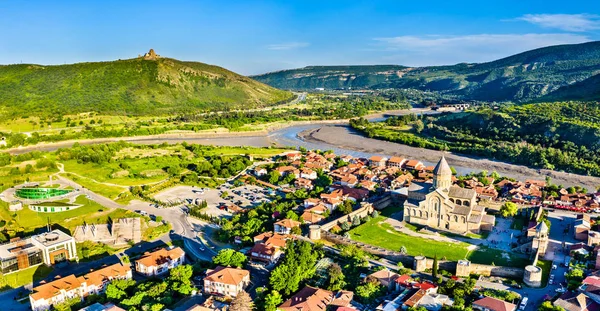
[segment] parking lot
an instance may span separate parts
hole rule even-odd
[[[243,208],[251,208],[265,202],[270,202],[269,196],[270,190],[257,186],[247,185],[235,187],[227,182],[216,189],[211,189],[186,186],[178,186],[164,190],[156,194],[154,198],[164,202],[180,202],[183,204],[196,204],[203,200],[207,202],[208,207],[205,213],[215,216],[231,216],[231,213],[219,208],[226,205],[233,204]],[[224,192],[226,196],[223,197]]]

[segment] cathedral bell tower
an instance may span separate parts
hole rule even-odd
[[[433,177],[433,189],[445,189],[449,188],[452,184],[452,171],[446,160],[444,156],[442,157],[436,166],[433,172],[434,176]]]

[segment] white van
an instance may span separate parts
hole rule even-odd
[[[527,305],[528,301],[528,297],[524,297],[521,302],[519,306],[519,310],[524,310]]]

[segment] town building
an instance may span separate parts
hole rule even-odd
[[[0,261],[2,273],[6,274],[38,265],[43,264],[50,266],[56,263],[69,260],[78,260],[76,245],[74,238],[59,230],[52,231],[36,235],[23,239],[14,239],[10,242],[6,244],[0,245]]]
[[[348,291],[340,291],[334,294],[333,292],[326,290],[310,286],[306,286],[289,299],[279,306],[277,308],[278,311],[296,311],[300,310],[305,311],[326,311],[330,306],[333,310],[334,307],[341,308],[348,308],[353,298],[353,293]]]
[[[291,234],[292,229],[295,227],[298,227],[302,224],[298,221],[297,221],[290,219],[284,219],[279,221],[274,224],[274,232],[282,234]]]
[[[123,265],[119,263],[93,271],[82,276],[78,277],[71,275],[34,287],[29,297],[31,308],[34,311],[48,310],[54,305],[76,297],[82,300],[89,295],[103,293],[110,282],[116,279],[132,279],[131,267],[128,265]]]
[[[433,183],[412,182],[408,189],[408,198],[404,203],[404,220],[409,223],[426,226],[433,228],[463,233],[470,232],[479,233],[482,229],[490,231],[495,223],[495,216],[487,215],[483,206],[478,206],[476,198],[477,194],[475,190],[462,188],[452,184],[452,171],[443,156],[433,171]]]
[[[472,307],[474,310],[485,311],[515,311],[517,306],[515,304],[509,303],[499,299],[491,297],[484,297],[484,298],[477,300],[473,302]]]
[[[155,276],[163,274],[185,262],[185,252],[179,247],[169,249],[163,248],[150,253],[146,253],[139,259],[135,261],[135,268],[137,272],[146,276]]]
[[[95,303],[91,305],[79,310],[80,311],[127,311],[117,306],[112,303],[101,304],[99,303]]]
[[[206,276],[204,279],[204,292],[208,294],[230,297],[236,297],[250,282],[250,274],[248,270],[227,267],[219,266],[213,270],[207,270]]]

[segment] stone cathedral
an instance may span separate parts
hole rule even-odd
[[[412,224],[426,226],[437,229],[461,233],[478,233],[482,230],[491,230],[495,222],[495,217],[491,215],[486,215],[485,208],[477,204],[477,194],[475,190],[463,188],[452,184],[452,170],[443,156],[434,169],[433,183],[412,182],[408,189],[408,197],[404,204],[404,221]]]

